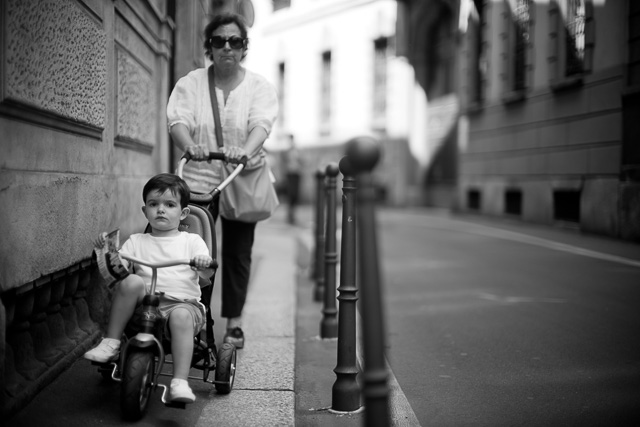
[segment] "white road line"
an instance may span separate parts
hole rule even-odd
[[[466,223],[473,226],[474,228],[478,227],[478,230],[466,230],[469,232],[482,235],[520,242],[574,254],[622,264],[640,268],[640,261],[618,256],[590,250],[570,245],[519,233],[505,230],[497,229],[489,227]]]
[[[524,234],[459,220],[446,218],[447,222],[453,222],[465,226],[464,229],[456,228],[456,231],[463,231],[474,234],[529,244],[569,253],[617,263],[634,267],[640,268],[640,261],[624,257],[604,253],[590,250],[567,244],[557,242]],[[424,216],[416,217],[422,220],[417,225],[432,228],[437,228],[451,230],[451,228],[433,222],[425,223]],[[440,223],[441,223],[443,218],[429,217]]]

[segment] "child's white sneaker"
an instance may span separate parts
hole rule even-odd
[[[88,351],[84,354],[84,358],[93,361],[101,363],[107,363],[117,359],[119,355],[120,347],[120,340],[108,338],[104,338],[98,346]]]
[[[175,402],[190,403],[195,402],[195,396],[190,387],[186,379],[171,379],[170,392],[171,400]]]

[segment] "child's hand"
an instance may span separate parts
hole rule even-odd
[[[102,232],[94,242],[94,247],[99,248],[105,247],[104,246],[106,242],[107,233],[106,232]]]
[[[203,270],[209,268],[212,261],[212,258],[206,255],[198,255],[193,258],[194,264],[196,265],[192,266],[193,271],[194,270]]]

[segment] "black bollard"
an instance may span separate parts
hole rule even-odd
[[[313,264],[313,276],[316,285],[314,295],[314,301],[322,302],[324,297],[324,267],[325,227],[325,183],[324,185],[325,176],[324,169],[320,168],[316,172],[316,189],[315,224],[315,260]]]
[[[353,170],[346,156],[339,161],[339,169],[343,176],[343,196],[341,252],[340,257],[340,283],[337,289],[339,293],[338,326],[337,363],[335,368],[336,380],[332,389],[332,409],[336,411],[351,412],[360,408],[360,389],[356,379],[358,372],[356,364],[356,349],[357,345],[356,332],[356,305],[357,299],[356,272],[356,183]]]
[[[347,154],[350,163],[357,175],[359,188],[358,193],[358,234],[359,268],[361,291],[361,302],[364,360],[363,378],[364,382],[363,391],[365,407],[365,425],[369,427],[390,426],[388,376],[384,351],[385,335],[377,245],[375,215],[375,192],[371,172],[378,161],[381,153],[379,142],[371,137],[358,137],[347,142]]]
[[[338,258],[336,244],[336,178],[339,172],[337,163],[330,163],[326,168],[326,206],[325,249],[324,300],[323,317],[321,321],[320,334],[321,338],[336,338],[338,334],[338,328],[336,292],[336,268]]]

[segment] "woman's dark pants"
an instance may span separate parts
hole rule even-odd
[[[230,220],[221,217],[222,241],[221,247],[222,253],[222,294],[221,317],[228,318],[240,317],[246,300],[251,269],[251,258],[256,224]],[[210,210],[215,220],[218,216],[218,203],[212,203]]]

